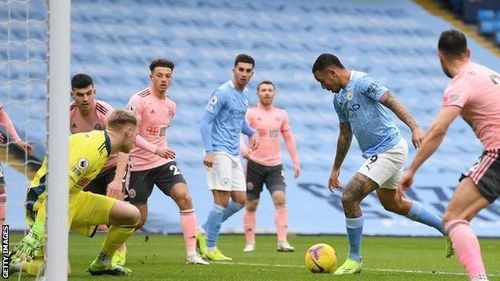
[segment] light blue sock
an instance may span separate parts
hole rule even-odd
[[[219,235],[223,215],[225,208],[219,205],[215,204],[214,204],[212,209],[209,214],[207,220],[203,226],[202,226],[205,231],[206,229],[207,235],[207,248],[211,248],[216,247],[216,243]]]
[[[240,204],[231,200],[230,202],[224,211],[223,215],[222,222],[226,221],[228,218],[243,208],[243,205]]]
[[[416,201],[412,201],[412,206],[409,211],[406,217],[410,219],[424,224],[433,227],[443,234],[444,236],[447,235],[443,227],[442,218],[437,215],[428,209],[426,209],[423,205]]]
[[[361,247],[362,236],[364,221],[363,216],[356,218],[346,218],[346,226],[348,238],[350,246],[349,253],[349,258],[360,263],[361,259],[361,253],[360,255]]]

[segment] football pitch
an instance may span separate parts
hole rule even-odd
[[[338,265],[345,260],[347,249],[347,240],[345,236],[300,236],[290,235],[289,242],[297,248],[293,253],[276,252],[276,237],[271,235],[257,236],[256,250],[251,253],[243,253],[244,235],[222,235],[219,240],[219,249],[228,256],[233,258],[232,262],[213,262],[208,266],[184,264],[185,257],[184,244],[182,235],[152,235],[136,234],[128,240],[127,264],[133,271],[132,275],[124,277],[91,276],[86,270],[98,251],[104,235],[100,234],[91,239],[76,235],[70,235],[70,259],[72,270],[69,280],[119,280],[138,281],[183,280],[223,281],[236,280],[281,280],[285,281],[304,280],[402,280],[406,281],[419,280],[468,280],[454,255],[451,259],[444,258],[444,240],[440,238],[384,237],[364,237],[363,244],[364,269],[361,274],[350,276],[335,276],[331,274],[312,274],[306,268],[304,262],[305,253],[309,246],[320,242],[332,245],[337,252]],[[500,268],[498,263],[500,239],[480,239],[486,268],[491,280],[500,280]],[[13,274],[8,280],[35,280],[24,275]],[[11,235],[11,241],[19,241],[21,235]]]

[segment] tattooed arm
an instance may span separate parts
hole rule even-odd
[[[424,132],[421,129],[416,121],[412,116],[408,110],[394,97],[390,91],[386,91],[380,99],[380,103],[389,109],[403,122],[409,127],[412,132],[412,142],[415,148],[419,148],[421,144],[422,140],[424,136]]]
[[[350,147],[352,139],[353,134],[349,123],[340,123],[340,131],[337,143],[337,147],[336,154],[333,167],[329,178],[328,187],[331,191],[341,186],[340,182],[338,178],[340,173],[340,168]]]

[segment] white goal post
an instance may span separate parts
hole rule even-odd
[[[69,121],[70,59],[70,46],[71,42],[70,23],[71,10],[70,5],[70,0],[48,0],[48,88],[47,97],[48,101],[47,136],[47,149],[48,165],[47,198],[46,257],[45,280],[51,280],[66,281],[68,272],[68,180],[68,153]]]

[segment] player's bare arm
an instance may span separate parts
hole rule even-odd
[[[415,148],[420,148],[421,144],[424,137],[424,133],[416,121],[408,110],[394,97],[390,91],[386,91],[380,100],[380,103],[391,110],[397,117],[409,127],[412,132],[412,142]]]
[[[351,127],[349,123],[340,123],[340,131],[339,136],[337,142],[337,148],[334,163],[328,184],[328,187],[332,192],[334,188],[340,187],[340,183],[338,179],[340,172],[340,168],[349,150],[352,140],[353,133]]]
[[[119,152],[118,155],[117,162],[114,179],[109,183],[107,187],[107,191],[106,195],[119,200],[123,200],[124,197],[122,181],[125,175],[126,171],[127,164],[129,159],[129,155],[125,153]]]
[[[449,126],[460,113],[461,109],[458,107],[451,106],[449,107],[444,107],[438,115],[427,132],[420,148],[410,166],[408,170],[401,179],[398,185],[398,196],[400,196],[403,190],[409,188],[412,184],[414,175],[420,166],[437,150],[443,139]]]

